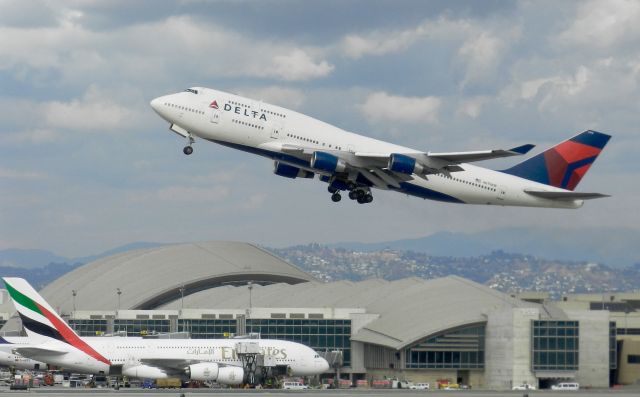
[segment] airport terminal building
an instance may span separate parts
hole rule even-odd
[[[324,283],[261,248],[245,243],[210,242],[174,245],[134,251],[105,258],[76,269],[47,286],[41,292],[81,335],[91,336],[124,332],[131,336],[156,333],[189,332],[193,338],[220,338],[259,332],[262,338],[284,339],[306,344],[327,355],[334,369],[322,377],[339,377],[352,380],[407,379],[416,382],[434,382],[441,380],[482,388],[502,390],[526,383],[544,388],[561,381],[577,381],[584,387],[608,387],[614,383],[635,383],[640,376],[640,293],[607,297],[607,305],[592,305],[594,296],[567,296],[560,302],[551,302],[542,294],[505,294],[469,280],[453,276],[430,280],[411,278],[394,281],[374,280]],[[12,309],[4,294],[1,310],[5,319],[11,316]],[[17,320],[13,317],[2,330],[20,329]],[[624,318],[614,309],[625,307]]]

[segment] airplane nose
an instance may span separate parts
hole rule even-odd
[[[323,373],[328,371],[330,366],[329,365],[327,360],[323,358],[321,358],[321,362],[319,363],[318,364],[319,368]]]
[[[159,97],[152,100],[151,99],[150,105],[155,112],[156,110],[156,113],[159,113],[159,109],[161,104],[161,97]]]

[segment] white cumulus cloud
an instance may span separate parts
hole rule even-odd
[[[361,111],[370,122],[389,121],[408,123],[415,123],[419,122],[434,123],[438,122],[438,113],[442,104],[442,99],[433,96],[421,97],[406,97],[390,95],[385,92],[376,92],[369,95],[364,102],[359,107]]]

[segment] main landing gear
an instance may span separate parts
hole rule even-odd
[[[373,197],[369,188],[357,187],[357,185],[352,182],[346,183],[349,191],[348,196],[351,200],[354,200],[361,204],[371,203],[373,201]],[[337,202],[341,201],[341,195],[339,189],[335,188],[334,186],[330,185],[327,190],[332,194],[331,198],[333,202]]]
[[[192,145],[195,141],[193,137],[190,134],[187,139],[188,139],[188,143],[183,149],[183,153],[186,155],[190,155],[193,153],[193,149]]]

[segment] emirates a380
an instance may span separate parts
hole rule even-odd
[[[27,281],[21,278],[6,278],[2,278],[27,333],[27,338],[3,338],[4,342],[11,344],[12,353],[72,371],[81,373],[128,376],[132,377],[158,379],[172,377],[181,377],[185,379],[217,382],[221,384],[234,385],[244,383],[248,374],[238,351],[239,346],[252,345],[263,353],[276,367],[280,367],[293,376],[311,376],[320,374],[330,369],[327,361],[311,348],[302,344],[284,340],[262,339],[147,339],[139,337],[80,337]]]
[[[585,131],[507,169],[494,170],[470,164],[479,161],[527,154],[535,145],[528,144],[508,149],[448,152],[431,152],[412,149],[350,132],[292,110],[256,100],[209,88],[193,87],[180,92],[152,99],[151,106],[155,112],[169,123],[170,130],[187,140],[183,152],[187,155],[192,154],[195,137],[274,160],[274,174],[289,178],[318,178],[328,184],[328,190],[334,203],[342,200],[341,192],[348,192],[349,198],[363,204],[373,202],[372,188],[390,190],[421,198],[453,203],[508,206],[563,208],[580,208],[586,199],[608,197],[600,193],[578,192],[574,190],[609,140],[609,135],[591,130]]]

